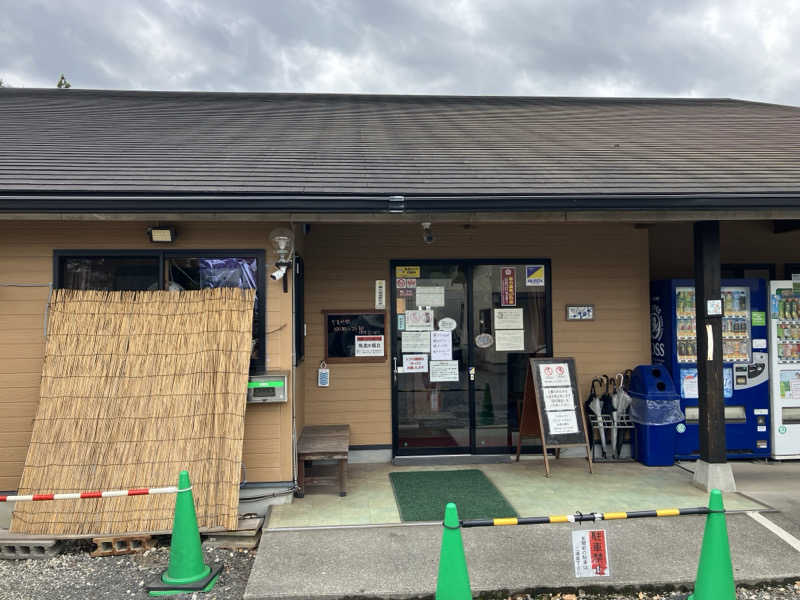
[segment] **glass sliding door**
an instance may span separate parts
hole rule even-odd
[[[493,263],[489,261],[392,262],[392,297],[393,361],[392,365],[394,450],[396,455],[488,453],[509,453],[516,447],[528,358],[552,356],[549,261],[511,261]]]
[[[516,447],[519,426],[518,417],[522,402],[528,358],[549,356],[549,316],[545,280],[546,265],[502,263],[497,265],[477,264],[472,268],[472,311],[474,327],[473,348],[475,419],[475,452],[505,452]]]
[[[394,331],[393,383],[395,398],[395,451],[400,455],[469,453],[471,427],[468,373],[468,329],[467,280],[464,265],[455,262],[395,265],[393,269]]]

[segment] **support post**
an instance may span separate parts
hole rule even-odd
[[[727,462],[723,386],[722,307],[720,251],[720,230],[719,221],[700,221],[694,223],[694,262],[696,305],[697,359],[699,401],[699,433],[700,459],[696,464],[694,483],[700,487],[708,490],[715,488],[725,491],[735,491],[735,484],[730,466]]]

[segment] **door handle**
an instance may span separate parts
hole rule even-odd
[[[393,357],[393,374],[394,382],[396,385],[397,381],[397,357]]]

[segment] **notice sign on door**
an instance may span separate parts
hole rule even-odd
[[[608,557],[606,534],[605,530],[582,530],[572,532],[573,548],[573,557],[576,577],[610,576],[610,567]]]
[[[459,382],[459,362],[456,360],[442,360],[444,361],[430,360],[430,382]]]
[[[501,306],[506,307],[516,306],[516,269],[513,267],[501,267]]]
[[[431,361],[452,361],[452,336],[451,331],[436,330],[429,333],[430,337],[430,345]]]
[[[545,286],[545,265],[526,265],[525,269],[526,271],[526,282],[525,280],[526,287],[541,287]]]
[[[405,373],[428,373],[428,354],[403,354],[403,368]]]
[[[415,278],[419,278],[421,271],[421,266],[396,266],[396,277]]]
[[[378,357],[384,357],[384,336],[379,335],[377,336],[355,336],[355,356],[359,357],[363,356]]]
[[[405,314],[406,316],[406,329],[410,331],[432,331],[434,328],[434,314],[433,310],[407,310]]]

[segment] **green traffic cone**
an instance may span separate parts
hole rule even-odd
[[[212,569],[203,562],[202,549],[195,508],[188,471],[182,470],[179,475],[178,490],[176,498],[168,568],[162,575],[158,584],[147,586],[150,596],[159,596],[179,594],[195,591],[207,592],[215,585],[220,568]]]
[[[451,502],[446,505],[438,575],[435,598],[437,600],[471,600],[472,596],[470,588],[468,572],[460,528],[461,528],[456,505]]]
[[[687,600],[736,600],[736,594],[723,502],[721,490],[713,489],[710,493],[708,508],[712,511],[707,517],[694,591]]]

